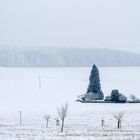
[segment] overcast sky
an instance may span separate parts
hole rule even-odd
[[[105,48],[120,49],[129,50],[137,52],[140,52],[140,0],[4,0],[0,2],[0,45],[15,46],[44,46],[67,47],[92,47],[99,48],[97,47]]]

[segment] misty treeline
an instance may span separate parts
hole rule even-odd
[[[13,47],[15,48],[9,47],[1,47],[0,50],[0,66],[7,67],[86,67],[90,66],[94,63],[95,63],[99,66],[140,66],[140,54],[136,54],[131,52],[121,51],[106,49],[83,48],[59,48],[31,47]]]

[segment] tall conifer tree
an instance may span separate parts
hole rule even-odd
[[[89,85],[87,90],[87,94],[88,93],[98,94],[99,95],[99,99],[103,99],[104,97],[103,92],[101,90],[101,86],[100,82],[99,71],[96,65],[93,65],[90,76],[89,81]]]

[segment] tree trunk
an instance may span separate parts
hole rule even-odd
[[[64,120],[62,120],[61,132],[63,132],[64,124]]]
[[[104,120],[102,119],[101,124],[102,128],[104,125]]]
[[[120,127],[120,121],[118,121],[118,130]]]
[[[46,128],[48,128],[48,120],[46,123]]]

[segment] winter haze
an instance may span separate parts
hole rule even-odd
[[[0,140],[116,140],[140,140],[140,46],[140,0],[4,0],[0,2]]]
[[[0,2],[0,46],[20,46],[25,47],[29,46],[60,47],[82,47],[105,48],[127,50],[136,52],[140,52],[140,47],[139,49],[140,42],[139,37],[140,39],[140,19],[140,8],[139,10],[140,0],[131,1],[133,0],[119,0],[115,1],[109,0],[73,0],[69,1],[63,0],[26,0],[22,1],[16,0],[6,0]]]

